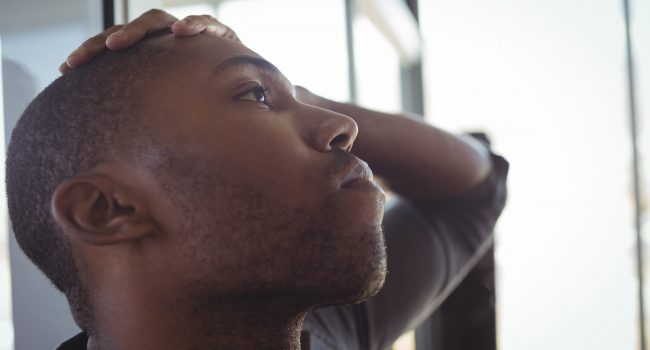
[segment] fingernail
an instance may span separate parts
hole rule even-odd
[[[203,30],[206,29],[206,25],[204,24],[198,24],[196,25],[192,28],[193,33],[194,32],[198,32]]]
[[[187,20],[183,19],[176,22],[179,23],[183,25],[187,25],[188,24]]]
[[[71,62],[76,56],[78,56],[78,50],[74,50],[66,59],[66,63],[69,67],[73,66],[71,64]]]

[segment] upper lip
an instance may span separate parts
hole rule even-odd
[[[373,177],[373,174],[368,165],[368,164],[363,161],[359,160],[353,163],[351,167],[348,168],[346,175],[343,179],[341,183],[341,187],[345,187],[351,183],[355,181],[360,180],[371,181]]]

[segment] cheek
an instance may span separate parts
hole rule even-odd
[[[309,149],[297,134],[276,126],[274,132],[246,134],[246,138],[250,142],[240,139],[228,146],[232,149],[227,162],[233,171],[234,181],[247,184],[261,191],[265,196],[285,205],[292,203],[296,206],[315,205],[319,198],[331,190],[331,182],[322,164],[318,162],[313,150]]]

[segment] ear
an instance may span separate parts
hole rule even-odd
[[[144,194],[138,194],[136,190],[127,187],[104,175],[85,175],[68,180],[59,185],[52,198],[52,213],[56,221],[67,235],[74,239],[93,245],[106,245],[138,240],[154,232],[155,225],[146,208]]]

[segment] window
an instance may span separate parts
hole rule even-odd
[[[509,203],[497,229],[497,299],[499,348],[503,350],[530,349],[637,349],[637,281],[635,271],[630,135],[628,128],[623,25],[620,1],[569,2],[557,0],[517,2],[431,0],[421,2],[420,16],[426,41],[425,77],[428,88],[426,95],[428,114],[437,125],[452,129],[483,129],[491,135],[498,151],[506,155],[511,162]],[[645,30],[645,41],[639,31],[637,43],[648,43],[647,12],[639,6],[634,12],[638,30]],[[645,137],[644,146],[647,152],[649,137]]]
[[[316,93],[335,100],[345,100],[349,99],[347,56],[345,29],[345,16],[343,2],[310,1],[298,0],[276,0],[272,2],[259,0],[226,1],[212,8],[207,3],[185,7],[170,7],[166,9],[181,19],[189,14],[203,13],[212,14],[228,25],[235,29],[242,42],[273,63],[296,85],[303,85]]]

